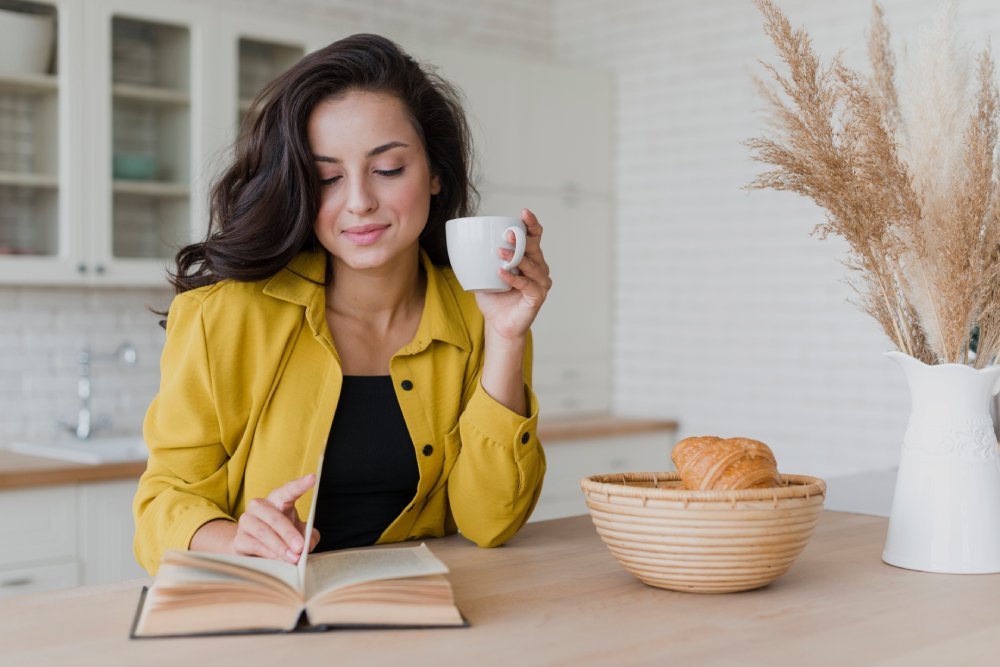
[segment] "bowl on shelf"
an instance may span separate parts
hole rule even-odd
[[[781,487],[727,491],[685,490],[676,472],[639,472],[593,475],[580,481],[596,530],[622,567],[650,586],[679,591],[703,593],[727,593],[763,587],[786,572],[808,543],[822,512],[826,486],[823,480],[813,477],[783,474]]]
[[[114,179],[147,181],[156,179],[158,172],[158,166],[156,157],[151,155],[124,153],[115,153],[112,160],[112,170]]]
[[[52,58],[55,29],[55,20],[51,14],[38,14],[12,10],[0,9],[0,35],[5,36],[0,42],[0,74],[13,75],[21,75],[44,74],[48,72],[50,62]]]

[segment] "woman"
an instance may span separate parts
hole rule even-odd
[[[178,293],[169,310],[160,389],[143,423],[150,456],[134,502],[137,559],[153,574],[165,549],[193,549],[296,561],[303,552],[390,542],[460,532],[480,546],[499,546],[527,520],[540,492],[546,462],[536,435],[538,404],[530,388],[530,327],[552,283],[539,243],[542,231],[533,213],[522,211],[529,241],[519,276],[500,270],[511,292],[473,295],[462,291],[449,267],[444,238],[444,221],[472,213],[475,192],[469,177],[471,148],[463,112],[450,85],[425,72],[390,40],[372,35],[355,35],[309,55],[264,89],[237,142],[235,160],[212,190],[212,224],[206,241],[181,249],[172,281]],[[323,452],[315,531],[306,539],[303,526]]]

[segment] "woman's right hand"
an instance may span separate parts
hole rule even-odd
[[[316,474],[312,473],[304,477],[293,480],[271,491],[266,498],[256,498],[248,502],[246,510],[239,518],[236,531],[231,543],[232,552],[239,555],[258,556],[296,563],[302,553],[306,523],[300,519],[293,504],[316,483]],[[319,532],[313,528],[307,551],[312,552],[319,540]]]

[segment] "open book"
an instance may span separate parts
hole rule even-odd
[[[448,568],[424,546],[371,548],[302,555],[297,565],[265,558],[172,550],[165,553],[152,586],[142,592],[132,631],[132,637],[176,636],[321,630],[337,627],[434,627],[467,625],[454,603],[452,587],[444,575]],[[318,492],[314,487],[313,501],[304,535],[312,535]]]

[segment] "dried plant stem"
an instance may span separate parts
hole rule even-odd
[[[858,305],[876,319],[897,348],[927,363],[969,362],[972,330],[979,329],[977,366],[993,362],[1000,352],[1000,199],[998,147],[1000,101],[988,48],[979,61],[977,91],[968,86],[971,59],[955,37],[954,8],[951,2],[908,62],[911,86],[898,95],[895,82],[895,63],[883,10],[875,2],[868,51],[873,73],[867,80],[835,58],[824,69],[805,31],[793,28],[772,0],[753,0],[764,17],[764,28],[788,69],[787,76],[764,62],[776,88],[758,81],[775,135],[746,141],[755,160],[775,166],[746,187],[792,191],[810,198],[827,211],[827,219],[813,230],[822,238],[832,233],[844,237],[850,249],[844,262],[854,277],[850,283],[860,297]]]
[[[937,307],[934,300],[933,296],[929,296],[930,306],[930,310],[933,316],[933,321],[936,332],[938,336],[939,340],[944,340],[944,333]],[[918,258],[916,263],[925,292],[929,295],[933,295],[933,291],[929,284],[924,266],[924,262],[922,258]]]

